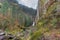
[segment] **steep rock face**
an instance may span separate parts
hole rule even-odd
[[[55,32],[58,33],[58,32],[54,31],[54,33],[51,33],[51,30],[53,30],[53,29],[60,29],[60,27],[59,27],[60,25],[59,24],[60,24],[60,15],[58,13],[59,10],[58,9],[60,9],[60,7],[57,6],[57,5],[60,5],[58,4],[59,2],[56,1],[56,0],[49,0],[48,2],[47,0],[39,0],[39,6],[38,5],[39,13],[40,15],[39,16],[41,16],[39,17],[40,18],[39,21],[37,22],[37,26],[39,30],[38,30],[33,34],[32,40],[37,40],[39,37],[40,36],[41,39],[41,36],[42,36],[41,34],[43,34],[44,36],[46,37],[46,40],[56,40],[55,38],[57,38],[57,40],[60,40],[60,38],[58,37],[59,36],[54,34]],[[48,33],[46,33],[47,31],[45,31],[46,30],[46,27],[49,30]],[[48,34],[50,31],[51,35]],[[44,33],[46,33],[46,35],[44,35]],[[42,28],[43,30],[41,30]],[[47,4],[46,1],[47,1]],[[45,38],[43,39],[44,40]],[[40,3],[42,3],[40,4]],[[38,31],[40,31],[38,32]],[[37,34],[39,34],[37,35]],[[57,9],[58,8],[58,9]],[[57,10],[56,9],[57,9]],[[60,12],[59,12],[60,13]],[[44,29],[43,28],[44,28]],[[45,29],[45,30],[44,29]],[[60,35],[60,34],[59,34]],[[48,36],[47,35],[48,35]],[[57,36],[57,37],[56,36]]]
[[[57,12],[60,16],[60,0],[56,0],[58,1],[57,8]]]
[[[0,2],[4,3],[1,5],[3,5],[0,9],[0,15],[2,20],[1,19],[1,24],[4,24],[1,26],[5,25],[6,22],[10,24],[11,26],[15,24],[15,23],[20,26],[21,25],[25,26],[26,25],[31,26],[33,24],[33,20],[34,21],[36,16],[37,10],[30,8],[29,8],[26,6],[19,4],[18,3],[16,0],[0,0]],[[2,21],[3,19],[4,21]],[[4,20],[4,19],[5,19],[6,20]],[[6,25],[7,25],[7,24],[6,23]]]

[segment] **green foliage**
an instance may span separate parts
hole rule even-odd
[[[13,35],[17,35],[18,32],[21,32],[21,30],[20,27],[23,27],[24,26],[24,27],[28,27],[32,25],[32,22],[33,22],[32,19],[30,18],[30,16],[27,15],[22,11],[22,9],[20,9],[18,5],[17,6],[12,4],[12,5],[9,5],[9,3],[5,0],[5,2],[2,3],[2,6],[0,11],[1,11],[1,13],[4,13],[4,14],[8,12],[8,13],[11,12],[10,14],[12,14],[13,15],[7,16],[7,19],[6,20],[3,18],[4,20],[3,20],[0,22],[0,29],[1,27],[4,28],[6,32],[13,34]],[[50,28],[52,28],[52,29],[55,27],[56,27],[56,24],[58,20],[59,19],[60,22],[60,17],[59,18],[54,17],[54,15],[55,13],[53,13],[54,10],[56,10],[56,5],[57,5],[57,2],[52,4],[52,5],[49,5],[49,7],[47,9],[44,9],[44,6],[47,0],[41,0],[41,6],[43,6],[43,7],[40,8],[43,9],[42,11],[44,10],[46,10],[46,14],[43,14],[44,12],[42,12],[40,11],[41,13],[40,14],[42,13],[43,14],[42,16],[42,19],[40,15],[40,18],[35,27],[38,29],[35,32],[32,32],[32,34],[31,35],[29,35],[30,38],[26,38],[30,40],[37,40],[40,37],[41,38],[41,37],[45,32],[48,32],[52,30]],[[8,10],[10,8],[10,10]],[[13,16],[11,17],[11,16]],[[17,21],[17,22],[16,21]],[[15,22],[16,22],[16,23]],[[60,24],[60,23],[59,23]],[[23,28],[22,28],[23,29]],[[12,29],[12,30],[11,30]],[[23,31],[23,30],[22,31]]]
[[[48,14],[52,12],[52,11],[56,9],[57,3],[58,2],[54,3],[49,7],[48,6],[47,13]]]
[[[43,35],[44,32],[49,32],[49,30],[50,29],[41,27],[40,29],[33,33],[30,39],[31,40],[36,40]]]
[[[54,27],[56,27],[56,23],[57,23],[57,18],[54,17],[53,19],[54,14],[53,14],[53,10],[56,10],[56,5],[57,5],[57,2],[54,2],[52,5],[49,5],[49,7],[46,9],[43,8],[46,1],[46,0],[44,1],[44,0],[40,0],[41,1],[41,4],[43,7],[41,7],[43,9],[42,11],[44,10],[46,10],[46,14],[43,14],[44,12],[42,12],[40,14],[42,13],[43,15],[42,18],[40,17],[40,20],[38,21],[36,26],[38,28],[38,30],[32,34],[32,36],[30,40],[38,40],[39,37],[41,38],[41,36],[46,32],[52,31],[50,30],[51,27],[53,29]],[[52,16],[50,16],[51,14]],[[40,7],[40,6],[39,7]]]
[[[9,6],[9,2],[8,4],[7,0],[4,1],[6,2],[3,2],[0,9],[2,10],[0,10],[2,13],[6,13]]]
[[[26,16],[25,19],[25,25],[23,26],[27,27],[31,26],[33,21],[32,20],[29,16]]]

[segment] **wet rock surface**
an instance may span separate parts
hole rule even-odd
[[[0,31],[0,40],[21,40],[15,36],[11,34],[8,34],[2,31]]]

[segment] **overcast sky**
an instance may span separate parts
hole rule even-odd
[[[38,0],[17,0],[19,4],[21,4],[29,7],[35,9],[37,8]]]

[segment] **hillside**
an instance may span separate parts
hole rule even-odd
[[[21,10],[27,14],[29,14],[31,16],[36,16],[37,10],[32,8],[30,8],[22,4],[20,4],[15,0],[10,1],[12,0],[8,0],[8,2],[12,5],[17,4],[18,7],[19,5],[20,10]]]
[[[32,8],[30,8],[21,4],[19,4],[20,7],[23,12],[25,12],[25,13],[30,15],[31,16],[36,16],[37,12],[37,10]]]
[[[58,0],[47,0],[49,1],[45,0],[39,0],[38,3],[38,8],[37,10],[32,8],[30,8],[24,5],[20,4],[15,0],[6,0],[4,1],[0,0],[0,40],[60,40],[60,1]],[[38,16],[36,20],[38,21],[34,21],[36,16],[36,13],[38,13],[38,14],[37,17]],[[26,1],[24,0],[23,0],[24,2]],[[33,22],[34,23],[36,24],[34,25]],[[32,23],[33,25],[35,26],[32,26]],[[38,18],[39,16],[39,20]],[[37,11],[38,9],[38,12]]]

